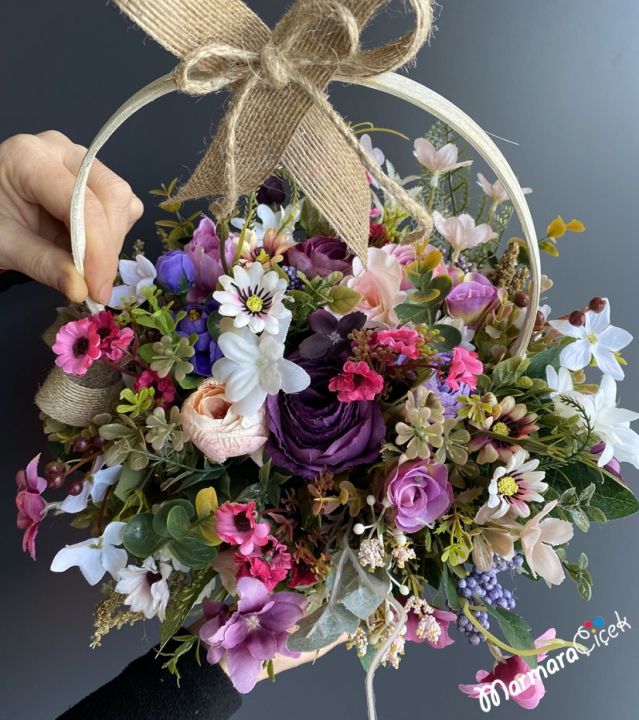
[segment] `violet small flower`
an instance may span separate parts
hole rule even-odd
[[[198,337],[194,345],[195,353],[190,360],[194,367],[195,373],[206,377],[211,375],[213,364],[223,356],[216,342],[209,333],[207,323],[209,315],[218,307],[218,302],[212,301],[207,305],[193,304],[186,306],[183,310],[188,314],[177,324],[176,333],[186,338],[195,333]]]
[[[195,277],[195,268],[193,262],[186,252],[179,250],[173,250],[161,256],[156,263],[157,277],[158,281],[162,285],[170,292],[176,294],[186,293],[193,284]]]
[[[207,659],[210,664],[219,663],[226,652],[229,676],[236,689],[241,693],[248,693],[256,684],[263,662],[273,659],[277,653],[296,658],[299,654],[287,650],[286,643],[289,632],[304,615],[307,599],[301,594],[289,592],[270,593],[260,580],[250,577],[242,577],[237,580],[237,589],[240,595],[236,612],[231,612],[225,603],[214,602],[204,599],[203,610],[207,621],[200,630],[200,638],[209,645]]]
[[[308,319],[309,325],[314,334],[303,340],[299,347],[300,356],[307,359],[312,359],[335,355],[339,354],[348,348],[350,342],[348,337],[350,333],[363,327],[366,321],[366,315],[360,311],[350,313],[339,319],[324,309],[320,309],[309,315]]]

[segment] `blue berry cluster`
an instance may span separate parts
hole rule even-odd
[[[497,580],[497,574],[506,570],[519,570],[523,563],[523,556],[515,555],[512,560],[506,560],[502,557],[495,555],[493,559],[493,564],[489,571],[484,572],[474,567],[468,576],[458,580],[458,593],[461,597],[472,601],[473,597],[477,596],[486,604],[513,611],[516,603],[511,591],[503,587]],[[472,645],[478,645],[487,639],[479,630],[478,631],[461,610],[457,622],[457,627],[460,632],[464,633]],[[491,627],[486,611],[471,611],[483,628],[487,630]]]
[[[297,274],[297,270],[291,266],[286,266],[282,265],[281,268],[289,277],[289,282],[287,290],[298,290],[302,288],[302,283],[300,279]]]

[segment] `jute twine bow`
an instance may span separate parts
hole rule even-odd
[[[121,10],[155,40],[181,59],[174,76],[180,91],[199,96],[228,88],[232,94],[230,105],[207,152],[189,180],[172,200],[182,201],[212,195],[211,211],[218,216],[227,216],[234,210],[238,198],[263,183],[281,163],[291,173],[305,195],[356,255],[365,260],[369,235],[370,190],[364,169],[420,224],[423,235],[431,232],[433,223],[428,213],[400,185],[388,179],[324,95],[330,80],[353,82],[394,70],[412,60],[431,32],[433,0],[408,0],[414,14],[415,28],[400,39],[369,51],[361,50],[360,34],[374,14],[390,0],[297,0],[272,32],[241,0],[114,0]]]

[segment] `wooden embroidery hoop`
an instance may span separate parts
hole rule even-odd
[[[458,107],[438,94],[415,81],[390,71],[376,77],[358,81],[349,79],[349,83],[376,89],[411,103],[449,125],[475,149],[487,163],[502,183],[521,225],[529,256],[530,282],[529,305],[517,340],[511,349],[514,356],[526,357],[528,346],[533,334],[540,299],[541,265],[536,232],[529,207],[516,176],[503,154],[485,131]],[[178,90],[173,74],[167,74],[144,87],[121,106],[101,129],[91,144],[79,169],[73,192],[70,216],[70,231],[74,264],[83,277],[86,247],[85,214],[85,194],[91,166],[98,153],[115,131],[130,117],[143,107],[165,95]],[[386,598],[394,606],[397,614],[396,628],[384,644],[375,654],[366,677],[366,688],[369,720],[376,720],[373,683],[375,672],[384,654],[406,623],[406,611],[390,594]],[[85,304],[94,315],[105,308],[88,298]],[[373,584],[366,583],[373,592],[382,594]],[[362,579],[366,581],[365,573],[361,573]]]

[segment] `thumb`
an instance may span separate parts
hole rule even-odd
[[[73,302],[83,302],[88,294],[87,284],[76,269],[70,253],[54,245],[12,219],[0,215],[0,267],[19,271],[38,281],[62,292]]]

